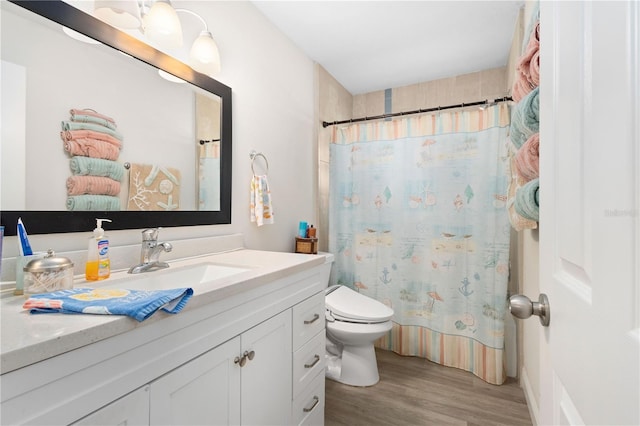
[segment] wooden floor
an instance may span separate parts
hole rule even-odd
[[[326,379],[325,426],[390,425],[504,425],[515,426],[532,424],[522,389],[512,378],[500,386],[490,385],[468,372],[439,365],[421,358],[400,356],[392,352],[376,349],[380,378],[380,382],[372,387],[362,388],[348,386]]]

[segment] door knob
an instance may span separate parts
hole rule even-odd
[[[539,316],[540,321],[543,326],[548,326],[550,322],[550,308],[548,298],[545,294],[540,294],[538,302],[532,302],[527,296],[521,295],[514,295],[509,298],[509,310],[513,316],[522,319],[528,318],[532,315]]]

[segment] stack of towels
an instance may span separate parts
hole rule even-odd
[[[517,231],[536,228],[539,217],[539,69],[540,22],[537,10],[532,16],[532,21],[526,32],[522,52],[517,64],[516,77],[512,90],[512,98],[517,102],[512,111],[510,134],[512,144],[511,157],[511,172],[512,176],[507,204],[509,211],[509,217],[512,225]]]
[[[122,148],[123,135],[117,131],[117,126],[114,119],[90,109],[70,109],[70,121],[62,121],[62,130],[60,134],[63,142],[65,151],[71,156],[70,165],[72,175],[67,180],[67,209],[71,211],[90,211],[94,210],[113,211],[120,211],[120,200],[119,196],[124,172],[122,164],[116,162]]]

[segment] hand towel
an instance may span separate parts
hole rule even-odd
[[[510,137],[514,146],[519,149],[526,141],[531,136],[539,131],[539,89],[537,86],[519,102],[513,107],[512,112],[510,130]]]
[[[64,149],[72,156],[82,156],[107,160],[115,160],[119,157],[120,150],[115,146],[103,141],[94,139],[75,139],[64,142]]]
[[[515,167],[519,177],[525,182],[527,182],[538,177],[539,175],[539,133],[535,133],[527,140],[517,152],[515,156]]]
[[[251,222],[256,222],[258,227],[266,224],[274,224],[274,217],[270,190],[266,175],[254,175],[251,181],[250,202],[250,216]]]
[[[120,211],[120,200],[118,197],[103,195],[75,195],[67,197],[67,203],[66,201],[67,210],[72,211]]]
[[[72,109],[71,108],[70,113],[72,120],[77,114],[84,115],[88,115],[96,117],[101,118],[114,124],[115,124],[115,120],[112,118],[103,114],[97,112],[97,111],[90,109]]]
[[[105,133],[88,130],[70,130],[68,131],[62,131],[60,134],[62,141],[65,142],[69,140],[84,139],[92,139],[99,140],[110,143],[120,149],[122,146],[122,142],[114,137],[110,135]]]
[[[539,219],[539,179],[535,179],[528,182],[521,187],[517,189],[514,205],[516,212],[523,217],[537,222]]]
[[[180,190],[180,184],[181,174],[178,169],[156,165],[140,164],[132,164],[130,169],[129,192],[127,210],[134,211],[162,211],[179,210]]]
[[[31,314],[53,313],[78,314],[127,315],[141,322],[149,317],[159,310],[172,314],[176,314],[182,310],[193,294],[193,290],[189,288],[180,288],[168,290],[151,290],[147,291],[122,289],[79,288],[33,295],[23,304],[23,309],[28,309]]]
[[[97,124],[91,123],[79,123],[68,121],[61,121],[62,131],[81,130],[89,130],[106,133],[112,136],[121,141],[123,140],[123,135],[116,130],[111,129]]]
[[[94,176],[72,176],[67,179],[66,185],[67,189],[67,195],[81,195],[85,194],[118,196],[121,188],[120,182],[114,180],[106,177]]]
[[[123,165],[114,161],[107,160],[82,156],[73,156],[70,161],[70,168],[73,174],[79,176],[83,176],[87,175],[107,177],[120,182],[124,175],[124,169]]]
[[[113,123],[102,118],[89,115],[78,114],[71,117],[71,121],[78,123],[91,123],[100,125],[108,128],[115,131],[117,126]]]

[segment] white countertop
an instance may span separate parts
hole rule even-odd
[[[0,373],[3,374],[43,360],[166,318],[172,315],[159,311],[141,323],[127,316],[93,315],[44,314],[32,315],[21,307],[27,298],[23,296],[13,296],[0,299],[1,319],[0,357]],[[187,259],[170,261],[170,268],[156,271],[133,275],[123,271],[114,272],[109,279],[99,282],[86,282],[83,277],[77,277],[74,287],[108,287],[127,288],[126,284],[132,280],[147,277],[158,277],[162,274],[178,272],[180,269],[203,263],[248,268],[247,270],[206,283],[191,285],[194,293],[182,312],[202,306],[227,297],[233,296],[271,282],[325,263],[325,255],[314,255],[239,249],[234,251],[198,256]],[[173,288],[185,287],[177,281]]]

